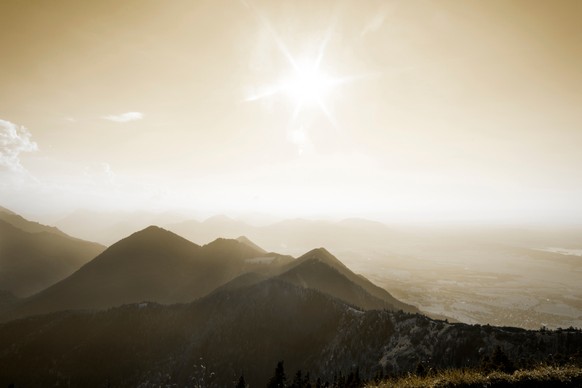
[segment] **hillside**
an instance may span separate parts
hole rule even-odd
[[[4,290],[0,290],[0,312],[7,309],[15,304],[18,300],[18,298],[8,291]]]
[[[365,278],[355,274],[340,261],[324,248],[318,248],[307,253],[285,267],[283,272],[278,278],[302,287],[314,289],[333,296],[349,304],[365,309],[380,309],[401,310],[411,312],[420,312],[414,307],[401,302],[390,295],[387,291],[376,286]]]
[[[63,385],[94,387],[108,385],[112,387],[178,385],[205,378],[205,384],[212,386],[230,386],[242,373],[251,387],[265,386],[277,362],[284,359],[286,369],[290,374],[299,369],[310,373],[311,379],[332,382],[340,373],[345,376],[357,367],[362,380],[370,380],[376,376],[399,375],[416,370],[419,361],[434,369],[477,366],[500,345],[511,359],[518,360],[525,355],[531,363],[546,359],[549,353],[572,357],[582,346],[582,332],[573,330],[555,331],[528,331],[518,329],[464,325],[432,320],[422,315],[391,311],[364,311],[353,308],[329,296],[275,279],[270,279],[254,285],[215,293],[190,304],[168,306],[146,303],[129,305],[96,313],[84,312],[64,312],[12,321],[0,325],[0,365],[0,385],[32,386]]]
[[[66,277],[103,251],[105,247],[98,244],[70,237],[57,229],[29,221],[13,213],[0,212],[0,288],[10,292],[20,297],[25,297],[42,290]]]

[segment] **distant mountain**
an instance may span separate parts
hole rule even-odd
[[[283,360],[289,382],[297,370],[309,372],[313,383],[317,378],[331,382],[341,374],[345,376],[357,369],[362,379],[406,373],[415,370],[419,363],[434,369],[476,366],[499,345],[509,357],[517,362],[525,356],[532,363],[548,360],[548,354],[561,354],[564,358],[573,357],[582,346],[582,332],[573,330],[552,332],[455,324],[432,320],[421,315],[382,310],[363,311],[349,306],[330,296],[277,279],[270,279],[246,287],[214,293],[190,304],[165,306],[149,303],[133,304],[97,313],[64,312],[13,321],[0,325],[0,386],[45,386],[124,387],[183,386],[198,383],[208,386],[232,386],[242,373],[250,387],[264,387],[278,361]]]
[[[241,221],[222,215],[216,215],[201,222],[196,220],[188,220],[177,223],[169,224],[166,227],[170,230],[193,241],[204,243],[220,238],[229,238],[234,239],[240,236],[248,236],[253,231],[259,229]]]
[[[215,216],[203,222],[191,220],[165,225],[168,229],[193,241],[200,242],[210,241],[221,236],[231,238],[239,236],[245,236],[263,248],[268,251],[275,251],[293,255],[298,255],[316,246],[324,246],[334,251],[343,254],[352,251],[356,251],[364,255],[381,247],[383,248],[400,244],[411,237],[405,233],[400,232],[381,223],[362,219],[348,219],[336,222],[323,220],[293,219],[285,220],[267,225],[255,226],[224,216]]]
[[[219,239],[202,247],[166,230],[151,226],[114,244],[70,276],[49,288],[24,300],[9,313],[9,318],[69,309],[102,309],[134,302],[149,301],[167,304],[189,302],[207,294],[245,272],[263,272],[287,263],[292,259],[275,254],[265,257],[264,253],[235,240]]]
[[[45,288],[65,278],[104,250],[106,248],[98,244],[70,237],[56,228],[29,221],[14,213],[4,210],[0,214],[0,288],[11,292],[20,297],[28,296]]]

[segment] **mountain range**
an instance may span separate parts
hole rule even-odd
[[[237,284],[251,285],[270,278],[274,278],[305,288],[316,289],[355,306],[366,309],[377,308],[401,309],[407,311],[418,310],[393,298],[388,292],[376,286],[363,277],[355,274],[323,248],[313,250],[297,259],[275,253],[265,252],[245,237],[237,239],[218,239],[204,246],[200,246],[162,228],[151,226],[117,242],[68,277],[36,294],[21,300],[5,313],[4,319],[65,310],[86,309],[104,309],[130,303],[145,301],[167,304],[189,302],[209,294],[220,287],[233,287]],[[233,285],[226,285],[233,280]]]
[[[243,375],[250,386],[264,386],[277,363],[283,359],[287,371],[301,370],[330,383],[340,376],[357,372],[364,380],[379,376],[396,376],[416,370],[419,364],[433,369],[475,367],[501,347],[509,358],[525,366],[548,360],[548,353],[576,361],[582,346],[582,332],[574,328],[552,331],[461,324],[427,318],[415,307],[402,302],[361,275],[356,274],[325,248],[315,248],[297,258],[266,251],[247,237],[220,238],[201,246],[163,228],[151,225],[107,247],[73,238],[56,229],[29,221],[2,208],[0,223],[2,263],[27,263],[9,279],[22,288],[40,287],[32,275],[62,263],[64,258],[71,257],[69,272],[32,295],[17,294],[12,286],[0,292],[0,386],[81,386],[86,387],[231,386]],[[82,248],[66,257],[69,247],[93,248],[94,257],[87,259]]]

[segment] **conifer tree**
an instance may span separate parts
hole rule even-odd
[[[283,361],[279,361],[276,367],[274,376],[270,379],[268,383],[267,388],[282,388],[286,387],[286,374],[285,376]]]
[[[247,387],[246,384],[244,377],[244,375],[241,375],[238,382],[236,386],[236,388],[245,388]]]

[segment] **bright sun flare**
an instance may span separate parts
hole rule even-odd
[[[322,105],[325,97],[330,90],[333,84],[332,79],[318,68],[317,63],[305,60],[295,63],[293,74],[281,83],[281,90],[291,98],[297,106]]]
[[[271,33],[274,41],[281,53],[286,59],[291,70],[291,74],[275,83],[265,86],[246,98],[246,101],[254,101],[273,97],[277,95],[285,95],[293,102],[293,109],[292,121],[296,119],[304,108],[315,108],[320,110],[335,127],[335,120],[328,106],[328,102],[330,91],[340,84],[350,81],[351,77],[334,78],[322,70],[322,62],[327,44],[331,36],[332,28],[328,28],[316,54],[311,58],[298,58],[294,57],[283,42],[278,36],[265,18],[260,18]]]

